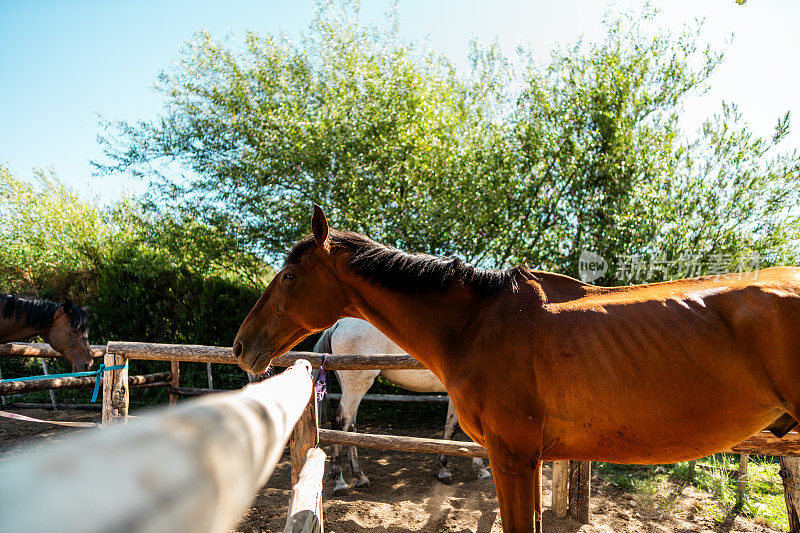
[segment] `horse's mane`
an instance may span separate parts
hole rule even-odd
[[[0,293],[0,303],[3,319],[24,319],[26,327],[39,328],[46,328],[52,324],[54,315],[60,304],[44,299],[33,299],[21,297],[16,295]],[[71,329],[81,333],[88,329],[88,317],[85,311],[77,306],[72,306],[70,315]]]
[[[415,293],[433,291],[443,292],[455,284],[459,284],[470,289],[479,297],[488,297],[506,290],[516,292],[519,288],[517,279],[529,279],[533,274],[524,266],[501,270],[480,269],[455,257],[440,257],[423,254],[411,254],[376,242],[359,233],[329,230],[329,238],[332,248],[339,248],[352,252],[348,264],[356,274],[390,289]],[[285,264],[297,264],[305,252],[316,244],[313,236],[306,236],[297,243],[287,256]]]

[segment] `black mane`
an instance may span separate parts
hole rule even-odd
[[[469,288],[479,297],[488,297],[506,290],[516,292],[518,288],[518,278],[528,278],[530,273],[526,267],[522,266],[501,271],[477,268],[455,257],[438,257],[425,254],[411,254],[376,242],[358,233],[330,230],[329,238],[332,248],[342,248],[352,253],[348,264],[356,274],[390,289],[414,293],[435,291],[443,292],[456,283]],[[296,264],[307,250],[315,245],[314,236],[307,236],[300,240],[286,257],[285,264]]]
[[[52,324],[54,315],[60,304],[44,299],[31,299],[9,294],[0,293],[0,305],[3,319],[25,319],[25,326],[40,329],[48,328]],[[82,334],[88,327],[88,317],[85,311],[77,306],[72,306],[70,314],[71,329]]]

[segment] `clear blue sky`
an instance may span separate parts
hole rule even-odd
[[[210,1],[198,0],[152,1],[46,0],[0,0],[0,163],[8,165],[14,173],[27,178],[33,167],[53,168],[64,182],[104,202],[118,198],[125,190],[139,192],[144,186],[126,176],[92,177],[89,160],[99,158],[97,117],[133,120],[155,118],[163,103],[151,88],[158,72],[177,60],[179,47],[202,27],[218,37],[230,32],[240,37],[247,28],[262,33],[284,31],[294,37],[306,28],[314,10],[311,0]],[[712,92],[687,104],[685,114],[687,124],[695,124],[718,109],[721,99],[737,103],[756,133],[769,135],[777,118],[790,109],[795,123],[787,147],[800,147],[800,31],[800,0],[750,0],[742,7],[733,0],[660,0],[652,2],[663,10],[662,24],[676,30],[697,17],[706,17],[705,39],[719,45],[733,32],[736,36],[724,63],[712,80]],[[484,42],[495,40],[510,54],[519,42],[530,43],[541,58],[556,44],[567,44],[582,34],[589,40],[602,37],[601,19],[607,4],[599,0],[439,0],[398,0],[403,34],[409,40],[428,38],[431,47],[448,55],[457,65],[464,65],[470,39],[475,37]],[[362,0],[362,19],[379,18],[390,3],[385,0]],[[618,9],[640,4],[639,0],[617,0]]]

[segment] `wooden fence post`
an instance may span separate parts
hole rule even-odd
[[[800,458],[796,457],[787,457],[781,456],[779,473],[783,481],[784,493],[790,529],[790,533],[800,533]]]
[[[322,500],[322,494],[326,454],[322,449],[314,447],[310,449],[307,453],[303,467],[295,484],[293,485],[287,520],[284,533],[323,533]]]
[[[589,519],[590,483],[591,467],[589,461],[570,461],[569,492],[569,514],[578,521],[584,524],[589,524]]]
[[[749,454],[741,453],[740,458],[737,479],[737,505],[742,505],[747,495],[747,490],[748,480],[747,476],[748,470]]]
[[[319,440],[319,433],[317,423],[317,404],[316,397],[313,393],[312,396],[295,426],[290,438],[291,478],[292,486],[297,482],[308,452],[311,449],[317,447]]]
[[[3,407],[4,406],[6,405],[6,401],[5,396],[0,396],[0,403]],[[0,370],[0,380],[2,380],[2,373]]]
[[[129,405],[128,372],[127,368],[121,369],[111,370],[104,372],[102,376],[103,382],[103,397],[102,420],[103,427],[119,423],[126,424]],[[106,367],[120,365],[124,365],[127,361],[127,357],[111,353],[106,353],[104,357],[104,363]]]
[[[50,389],[49,394],[51,401],[53,409],[57,409],[57,405],[56,398],[54,390]],[[40,358],[40,361],[44,375],[49,375],[49,372],[47,364],[44,358]]]
[[[180,365],[179,361],[172,360],[171,363],[171,372],[172,374],[171,387],[176,388],[180,387]],[[179,397],[176,393],[170,392],[169,405],[173,407],[176,405]]]
[[[568,506],[568,491],[569,469],[569,460],[553,461],[552,476],[552,489],[551,494],[552,499],[551,506],[558,519],[563,519],[567,516]]]

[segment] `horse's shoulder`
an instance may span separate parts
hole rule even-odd
[[[545,303],[559,303],[577,299],[593,293],[601,292],[604,289],[583,282],[571,277],[564,275],[550,272],[538,271],[531,271],[532,276],[530,282],[531,286],[537,289]]]

